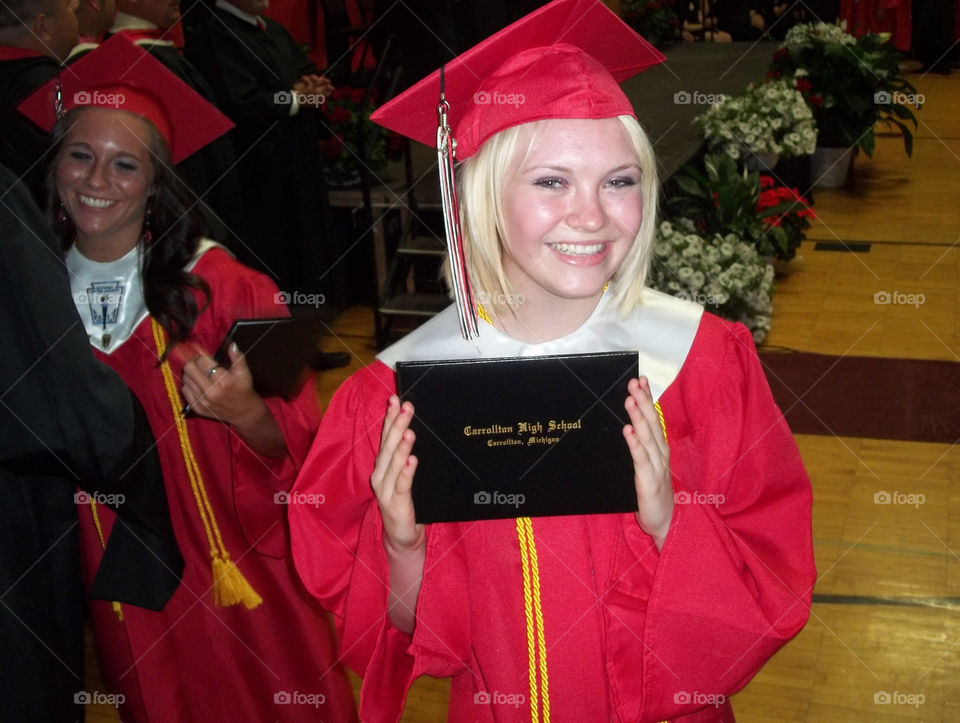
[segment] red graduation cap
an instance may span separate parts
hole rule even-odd
[[[116,34],[100,46],[61,71],[60,75],[41,87],[20,104],[19,111],[49,132],[57,120],[57,84],[61,86],[62,113],[79,106],[90,105],[128,111],[146,118],[155,125],[167,143],[173,163],[178,163],[232,128],[233,124],[226,116],[153,57],[122,34]]]
[[[474,154],[486,139],[504,129],[532,121],[555,118],[599,119],[635,113],[618,83],[664,60],[664,56],[598,0],[555,0],[496,33],[448,63],[444,69],[444,95],[449,104],[448,123],[457,142],[456,159],[463,160]],[[441,74],[438,70],[375,111],[370,119],[396,132],[433,147],[436,143],[437,109],[441,88]]]

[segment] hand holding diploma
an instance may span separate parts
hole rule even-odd
[[[669,451],[650,391],[649,382],[645,376],[628,382],[629,397],[624,401],[631,423],[625,426],[623,432],[634,463],[636,489],[638,504],[637,521],[641,528],[652,537],[658,549],[662,549],[671,522],[674,501],[669,462]]]
[[[370,480],[383,520],[383,543],[390,571],[389,617],[394,626],[407,633],[412,632],[415,620],[416,603],[422,579],[425,558],[426,538],[423,524],[416,524],[411,491],[418,459],[411,454],[416,435],[409,427],[414,412],[413,405],[408,402],[401,404],[397,395],[392,395],[389,399],[381,437],[381,445]]]
[[[208,352],[195,345],[185,345],[177,350],[181,358],[188,357],[183,366],[182,379],[182,394],[187,403],[184,411],[224,422],[232,426],[248,445],[258,454],[268,457],[282,457],[286,452],[286,445],[281,431],[272,413],[260,395],[254,390],[252,375],[243,355],[234,343],[228,350],[231,365],[228,369],[219,365]]]

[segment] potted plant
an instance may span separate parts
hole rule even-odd
[[[648,278],[651,287],[677,297],[695,302],[726,319],[743,323],[751,330],[755,343],[761,344],[770,330],[772,309],[771,295],[773,290],[774,274],[772,267],[761,259],[753,245],[742,240],[733,234],[716,234],[700,235],[689,219],[665,221],[659,225],[655,239],[653,260]]]
[[[696,118],[695,123],[702,129],[709,151],[724,153],[735,159],[743,158],[749,168],[771,170],[781,157],[793,157],[811,154],[816,146],[817,132],[813,114],[802,95],[789,80],[770,80],[749,85],[744,94],[726,98],[723,102],[712,107]]]
[[[650,43],[658,48],[663,49],[679,40],[681,24],[675,6],[675,0],[624,0],[621,12],[623,20]]]
[[[365,88],[343,86],[336,88],[321,107],[324,116],[323,121],[330,136],[320,141],[321,149],[325,159],[324,176],[331,185],[342,186],[358,183],[364,169],[376,176],[382,173],[390,161],[400,158],[402,154],[402,139],[370,121],[369,116],[376,106]]]
[[[731,234],[754,246],[761,258],[789,261],[802,241],[810,219],[815,217],[812,207],[796,190],[777,185],[773,178],[745,168],[741,169],[728,154],[708,154],[704,156],[702,170],[691,164],[682,168],[666,186],[663,206],[671,219],[688,219],[700,234]]]
[[[901,56],[889,43],[887,34],[866,34],[857,39],[845,31],[845,24],[813,23],[794,26],[787,34],[784,42],[774,55],[771,67],[771,77],[792,80],[810,105],[817,123],[819,148],[832,148],[840,159],[829,162],[831,166],[845,172],[852,160],[851,149],[859,148],[870,157],[875,147],[874,126],[879,122],[890,124],[901,132],[907,156],[911,155],[913,138],[908,122],[917,125],[913,109],[920,108],[919,97],[914,86],[900,75],[899,66]],[[841,185],[835,178],[823,184],[820,172],[812,169],[814,179],[821,178],[821,185]]]

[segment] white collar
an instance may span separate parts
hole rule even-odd
[[[142,291],[140,244],[119,259],[107,263],[93,261],[82,255],[74,245],[66,253],[65,262],[70,278],[71,291],[80,317],[83,322],[92,346],[110,355],[125,343],[148,315]],[[219,245],[208,239],[202,239],[194,256],[184,270],[191,271],[203,254]]]
[[[84,256],[74,244],[67,252],[65,262],[70,275],[71,289],[75,304],[92,345],[108,354],[112,353],[128,339],[147,313],[142,291],[140,269],[141,257],[139,244],[121,258],[107,263],[93,261]]]
[[[648,377],[655,400],[672,384],[681,369],[695,337],[703,312],[702,306],[649,289],[644,289],[640,305],[624,319],[620,319],[610,305],[610,294],[604,294],[590,318],[578,328],[566,336],[542,343],[532,344],[513,339],[490,325],[481,323],[479,339],[465,342],[460,335],[455,306],[451,306],[379,354],[376,358],[393,368],[398,361],[516,357],[609,351],[638,351],[640,373]]]
[[[158,26],[142,18],[118,11],[115,16],[114,22],[109,32],[116,33],[125,30],[159,30]]]
[[[225,0],[216,0],[215,7],[222,10],[240,19],[257,27],[261,27],[262,19],[257,15],[252,15],[241,10]]]

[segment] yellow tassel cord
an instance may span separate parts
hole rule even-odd
[[[664,416],[661,408],[658,402],[654,402],[654,406],[658,416],[659,422],[660,422],[664,437],[664,442],[668,441],[667,435],[667,431]]]
[[[101,546],[105,551],[105,541],[97,509],[97,502],[91,497],[89,501],[93,520]],[[112,608],[120,621],[123,622],[124,618],[120,602],[116,601],[112,601]]]
[[[242,602],[247,609],[253,609],[262,603],[262,599],[252,587],[232,560],[226,549],[203,483],[201,473],[193,452],[185,419],[181,413],[180,400],[173,374],[168,360],[164,359],[166,344],[164,331],[155,319],[151,319],[158,360],[161,360],[161,368],[165,386],[170,402],[187,473],[210,549],[212,566],[214,603],[219,606],[231,606]]]
[[[550,708],[548,674],[543,617],[540,595],[539,567],[532,522],[529,517],[517,518],[516,523],[523,569],[524,603],[528,652],[528,664],[531,720],[534,723],[550,723]]]

